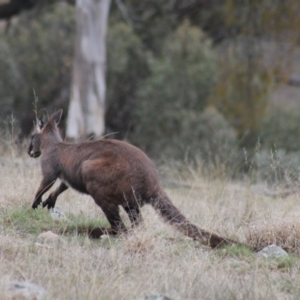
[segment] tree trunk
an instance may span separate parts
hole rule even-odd
[[[76,32],[75,53],[73,69],[73,77],[71,91],[71,98],[69,107],[67,129],[67,137],[71,139],[77,139],[89,136],[99,137],[104,131],[105,103],[106,83],[105,79],[106,67],[106,38],[107,26],[110,4],[110,0],[76,0],[76,7],[77,12],[76,19],[77,25]]]

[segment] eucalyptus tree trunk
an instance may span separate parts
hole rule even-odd
[[[110,0],[76,0],[76,20],[77,24],[76,33],[75,52],[71,93],[71,97],[69,107],[67,129],[67,137],[71,139],[77,139],[89,136],[100,137],[104,131],[105,102],[106,84],[105,78],[106,68],[106,36],[108,19],[110,4]]]

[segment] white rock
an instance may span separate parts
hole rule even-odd
[[[274,244],[273,244],[264,248],[256,254],[259,256],[261,256],[267,258],[277,258],[288,257],[288,253],[280,247]]]
[[[51,240],[58,239],[60,236],[56,234],[51,231],[45,231],[47,232],[42,232],[42,233],[38,235],[38,239],[40,239]]]
[[[42,300],[46,299],[47,294],[45,289],[41,286],[27,282],[23,282],[14,281],[10,282],[7,288],[7,297],[9,297],[4,299],[12,299],[16,300],[20,299],[25,300]]]
[[[51,208],[49,211],[52,218],[57,219],[66,219],[66,216],[64,212],[58,207],[53,207],[55,208]]]
[[[108,239],[111,237],[109,235],[105,234],[104,234],[99,237],[102,239]]]

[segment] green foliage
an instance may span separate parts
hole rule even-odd
[[[18,120],[20,120],[23,131],[27,132],[31,130],[33,115],[33,107],[32,103],[34,102],[33,88],[40,99],[39,106],[44,108],[55,107],[62,107],[66,109],[68,105],[72,58],[74,43],[74,9],[70,6],[61,4],[50,6],[34,15],[28,14],[21,15],[16,24],[11,27],[7,35],[2,34],[0,47],[5,50],[0,56],[0,69],[9,71],[1,73],[0,82],[0,98],[5,107],[5,111],[0,112],[4,114],[14,112]],[[26,120],[31,120],[27,124]]]
[[[290,34],[289,39],[293,36],[295,39],[296,35],[296,28],[299,28],[299,20],[297,10],[299,4],[297,0],[289,0],[285,1],[277,0],[248,0],[244,2],[241,2],[237,0],[226,0],[223,4],[223,12],[222,16],[224,21],[224,25],[232,32],[239,34],[267,35],[270,37],[271,35],[279,37],[281,35],[289,31]]]
[[[232,159],[236,153],[234,151],[237,144],[237,137],[236,132],[224,117],[221,113],[219,113],[216,109],[212,107],[207,107],[201,115],[200,120],[196,124],[192,124],[194,129],[198,132],[198,136],[194,138],[191,145],[194,149],[198,149],[197,153],[207,162],[213,163],[215,167],[223,164],[232,163],[231,157]]]
[[[0,70],[5,70],[5,72],[1,72],[0,83],[0,95],[1,113],[1,117],[6,116],[12,112],[12,106],[14,99],[14,95],[11,91],[16,91],[21,88],[20,81],[22,80],[20,71],[17,65],[10,52],[10,47],[8,41],[4,39],[0,39]]]
[[[261,127],[261,122],[266,113],[267,105],[275,78],[273,69],[269,69],[262,63],[262,59],[259,53],[254,51],[253,46],[254,40],[241,38],[230,43],[225,43],[220,48],[220,57],[219,64],[220,68],[218,76],[218,81],[215,87],[214,93],[211,99],[211,103],[217,107],[225,116],[238,132],[239,138],[243,138],[243,146],[251,146],[255,145],[257,134]]]
[[[136,91],[142,80],[148,75],[149,70],[144,47],[138,37],[134,34],[132,29],[124,23],[120,22],[111,24],[108,29],[107,42],[107,77],[106,120],[107,132],[117,132],[119,133],[115,136],[122,139],[128,132],[134,124],[133,117],[135,105]]]
[[[128,12],[128,18],[134,30],[134,32],[140,39],[145,47],[156,54],[161,52],[161,45],[171,32],[181,23],[181,19],[177,16],[176,9],[179,0],[167,0],[163,1],[159,0],[146,1],[132,0],[125,0],[123,2],[127,12]],[[112,5],[112,11],[111,13],[113,20],[119,22],[125,20],[120,10],[116,5]]]
[[[263,120],[263,125],[261,129],[261,139],[264,147],[271,148],[284,149],[289,152],[294,151],[300,151],[300,139],[296,138],[300,136],[300,129],[299,125],[300,121],[300,113],[298,109],[286,109],[283,107],[278,106],[276,107],[272,107],[270,108],[267,116]]]
[[[220,128],[206,132],[209,123],[212,119],[203,114],[214,80],[216,64],[214,54],[210,41],[199,28],[191,26],[185,21],[163,44],[161,57],[157,58],[151,57],[150,62],[151,74],[140,87],[137,97],[136,110],[136,127],[131,139],[137,144],[153,155],[163,152],[176,158],[182,158],[188,148],[192,151],[201,148],[201,144],[207,136],[217,132]],[[222,126],[227,122],[218,116],[212,123],[213,127],[217,124]]]
[[[180,159],[191,154],[207,162],[231,164],[238,161],[235,153],[238,138],[240,147],[253,148],[259,136],[264,150],[261,157],[268,158],[270,152],[269,148],[279,149],[276,153],[298,151],[300,146],[296,139],[298,119],[297,113],[288,114],[274,111],[266,118],[269,98],[277,81],[286,80],[288,72],[283,58],[274,60],[271,55],[273,44],[281,50],[280,45],[284,44],[283,57],[288,55],[298,40],[298,1],[248,0],[244,3],[236,0],[216,0],[210,3],[172,0],[162,1],[157,0],[149,1],[124,0],[125,11],[120,9],[116,3],[112,3],[107,38],[107,80],[106,123],[107,133],[118,132],[114,138],[128,138],[153,156]],[[33,115],[33,88],[39,98],[38,106],[51,110],[60,106],[67,110],[71,80],[72,55],[74,50],[75,18],[75,7],[53,1],[21,14],[12,22],[7,34],[0,32],[0,70],[5,70],[0,77],[1,126],[13,114],[25,135],[31,131]],[[254,155],[248,168],[257,171],[256,165],[265,166],[259,176],[266,172],[270,165],[269,159],[260,164]],[[217,108],[205,110],[208,104]],[[281,43],[282,37],[287,43]],[[294,156],[290,161],[295,162]]]
[[[296,9],[298,2],[294,0],[284,1],[258,0],[248,0],[244,3],[236,0],[225,0],[221,6],[220,15],[224,28],[226,38],[220,46],[220,56],[218,82],[215,89],[212,103],[217,106],[238,132],[239,136],[242,140],[241,145],[250,148],[254,145],[262,125],[261,121],[265,116],[270,95],[277,81],[285,81],[288,76],[287,60],[286,59],[295,47],[298,37],[295,29],[299,27],[299,20],[296,16]],[[283,34],[285,36],[284,51],[281,42]],[[285,57],[280,55],[283,49]],[[284,34],[289,31],[289,35]]]
[[[255,151],[246,158],[248,171],[254,181],[266,181],[272,183],[284,183],[289,184],[292,182],[298,181],[300,168],[300,142],[296,137],[300,135],[299,125],[300,119],[300,115],[297,109],[290,110],[279,106],[270,108],[267,116],[262,121],[262,125],[259,133],[260,139],[256,145]]]

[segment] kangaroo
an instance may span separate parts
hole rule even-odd
[[[89,234],[93,237],[98,237],[103,233],[117,234],[126,232],[126,228],[119,215],[119,206],[123,207],[128,215],[133,227],[138,225],[142,220],[140,209],[144,204],[149,204],[169,223],[185,235],[200,241],[204,244],[213,248],[237,242],[199,228],[190,222],[173,204],[161,186],[155,166],[148,156],[141,150],[127,142],[110,139],[103,139],[78,143],[70,143],[64,142],[60,134],[58,127],[63,111],[60,109],[50,116],[43,114],[38,120],[31,138],[28,153],[33,158],[41,157],[41,166],[43,178],[37,191],[32,206],[34,210],[41,204],[49,209],[54,207],[58,196],[70,187],[80,192],[91,196],[104,213],[111,226],[110,228],[98,228],[89,230]],[[59,187],[42,203],[42,195],[47,192],[58,178],[61,180]]]

